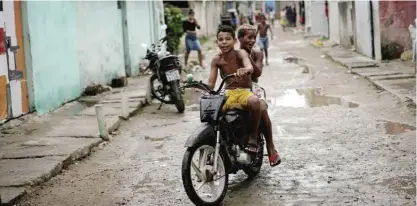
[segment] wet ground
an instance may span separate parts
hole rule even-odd
[[[291,33],[286,33],[276,30],[279,41],[275,39],[271,42],[270,55],[270,66],[265,67],[260,83],[266,90],[269,103],[269,111],[274,127],[274,140],[283,159],[282,164],[274,168],[269,167],[267,158],[259,176],[249,182],[243,172],[230,176],[228,193],[223,205],[411,205],[415,205],[415,150],[415,110],[404,102],[400,102],[387,92],[376,89],[366,80],[348,73],[346,69],[330,61],[309,45],[307,41],[302,40]],[[188,136],[199,123],[198,92],[189,90],[186,95],[188,101],[185,114],[178,114],[173,105],[164,105],[160,111],[157,103],[146,108],[119,129],[119,133],[112,142],[102,145],[89,157],[77,164],[71,166],[62,174],[35,188],[18,205],[192,205],[184,191],[181,179],[181,161],[185,151],[184,144]],[[200,72],[195,75],[196,79],[207,79],[207,72]]]

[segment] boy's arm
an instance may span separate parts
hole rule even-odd
[[[213,89],[215,88],[215,84],[217,79],[218,71],[218,66],[219,56],[217,55],[212,59],[211,64],[211,68],[209,77],[208,81],[208,85]]]
[[[248,74],[252,74],[254,71],[251,61],[250,61],[248,53],[244,50],[239,50],[239,52],[238,53],[242,60],[244,67],[244,68],[238,70],[238,73],[239,77],[241,74],[239,71],[240,70],[244,71],[242,72]]]
[[[268,29],[270,30],[271,36],[271,41],[273,38],[273,33],[270,25],[268,25]]]
[[[257,56],[256,61],[252,61],[254,60],[251,58],[250,59],[251,62],[254,70],[253,75],[256,77],[260,77],[262,75],[263,63],[262,64],[263,60],[263,53],[262,53],[256,51],[255,55]]]

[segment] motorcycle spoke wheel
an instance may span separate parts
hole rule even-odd
[[[192,168],[190,174],[193,187],[196,193],[201,200],[208,203],[217,201],[221,196],[226,183],[227,184],[225,176],[226,171],[223,160],[220,156],[218,159],[217,170],[216,174],[214,174],[210,171],[213,169],[214,159],[214,148],[207,145],[203,145],[195,152],[191,160],[191,166]]]

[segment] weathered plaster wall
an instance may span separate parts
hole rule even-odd
[[[340,44],[346,47],[353,46],[354,40],[354,32],[353,27],[354,25],[352,20],[353,20],[352,14],[353,10],[352,6],[352,2],[339,2],[339,28]]]
[[[28,74],[32,76],[31,80],[33,88],[34,96],[33,102],[38,114],[42,114],[57,108],[64,103],[76,98],[81,94],[80,77],[77,50],[77,25],[76,12],[77,2],[73,1],[29,1],[24,3],[27,20],[26,26],[28,26],[26,34],[30,36],[30,46],[26,52],[30,52],[31,57],[27,64]]]
[[[80,72],[81,88],[83,89],[92,83],[101,84],[109,84],[113,78],[123,76],[125,76],[124,59],[122,23],[121,18],[121,9],[118,9],[117,2],[115,1],[76,1],[77,9],[77,49],[78,61]]]
[[[371,17],[371,10],[370,1],[359,0],[355,0],[355,23],[356,47],[358,52],[372,58],[373,57],[373,53],[372,42],[372,40],[373,42],[371,30],[372,32]]]
[[[340,43],[339,22],[339,6],[337,1],[331,1],[328,3],[329,11],[329,27],[330,35],[329,33],[330,40],[334,42],[339,44]]]
[[[382,50],[386,49],[384,45],[394,44],[398,45],[399,51],[394,53],[400,54],[405,49],[411,49],[411,40],[408,28],[410,24],[415,24],[414,21],[416,17],[416,1],[380,1],[379,4],[380,26],[381,32],[381,40]],[[384,53],[384,51],[381,52]]]
[[[327,37],[329,36],[328,25],[328,24],[325,12],[325,5],[324,1],[312,1],[310,2],[311,16],[309,17],[313,18],[310,20],[311,26],[311,33],[314,35],[323,35]]]
[[[141,44],[144,43],[148,45],[152,43],[152,39],[151,22],[149,17],[151,16],[151,1],[126,1],[126,14],[128,37],[129,50],[127,51],[129,54],[129,62],[126,62],[126,72],[130,77],[139,73],[139,63],[146,53],[146,49],[142,48]]]
[[[200,25],[201,29],[196,31],[198,35],[210,36],[215,35],[219,24],[221,20],[220,16],[222,12],[222,2],[218,1],[206,1],[204,2],[200,1],[196,1],[190,3],[191,8],[195,11],[195,17]]]

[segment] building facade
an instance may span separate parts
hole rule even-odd
[[[93,84],[109,84],[113,78],[136,75],[139,71],[139,63],[147,50],[141,47],[141,43],[152,44],[165,33],[160,31],[160,27],[164,22],[162,1],[39,1],[3,1],[0,13],[0,25],[6,25],[5,28],[0,27],[0,36],[11,36],[11,46],[19,45],[20,48],[17,53],[15,67],[13,56],[10,49],[5,49],[5,45],[0,45],[0,120],[15,117],[30,111],[36,111],[39,115],[54,110],[63,104],[79,97],[87,86]],[[15,79],[11,78],[10,70],[16,70],[21,71],[22,77]],[[6,59],[6,50],[9,54]]]

